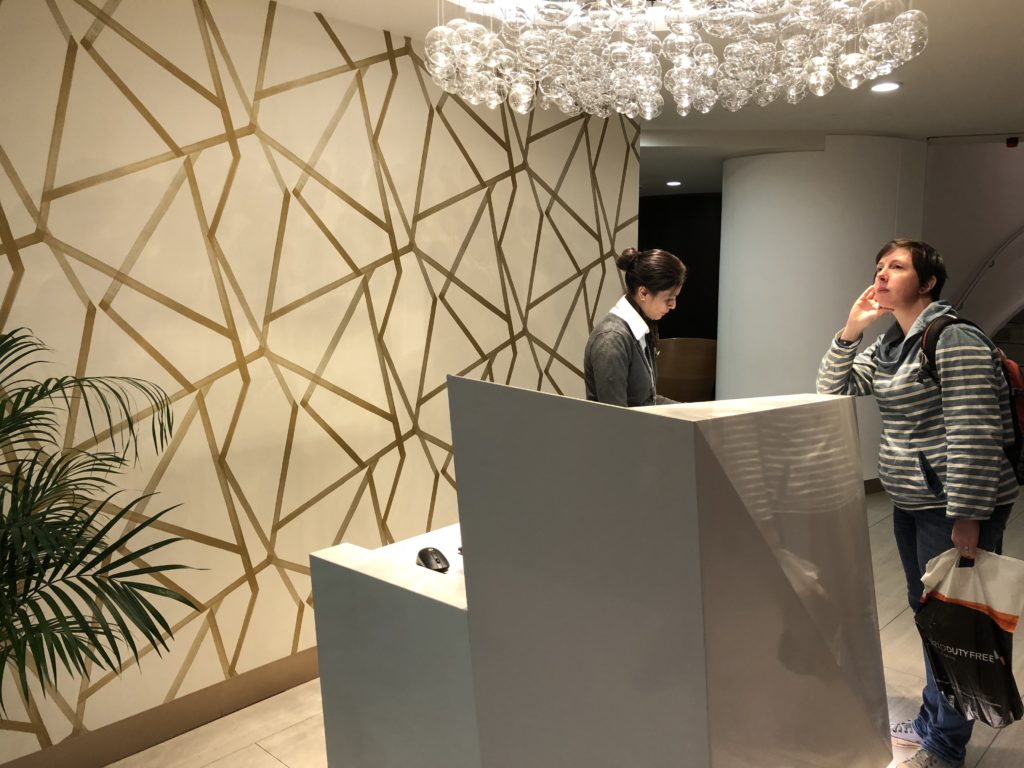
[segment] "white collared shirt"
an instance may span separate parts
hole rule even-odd
[[[626,296],[622,296],[619,300],[611,309],[610,313],[619,317],[626,322],[634,336],[640,344],[642,349],[646,350],[646,337],[649,331],[648,323],[628,300]]]

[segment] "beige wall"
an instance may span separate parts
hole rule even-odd
[[[160,458],[147,451],[122,486],[159,492],[146,511],[180,503],[160,527],[187,538],[164,556],[203,569],[183,572],[175,582],[204,607],[194,614],[164,603],[176,635],[167,655],[148,654],[119,677],[97,673],[86,683],[64,679],[59,689],[25,703],[5,681],[6,719],[0,721],[0,762],[31,753],[84,729],[95,729],[314,646],[307,552],[345,540],[372,547],[457,520],[445,377],[451,372],[580,397],[582,347],[595,317],[604,313],[621,288],[609,254],[636,242],[638,126],[538,112],[528,119],[466,106],[431,85],[409,41],[256,0],[125,0],[118,2],[7,0],[0,4],[0,287],[0,326],[28,326],[53,349],[54,370],[141,376],[163,385],[176,399],[176,439]]]

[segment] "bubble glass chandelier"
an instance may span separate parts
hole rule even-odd
[[[472,104],[495,108],[506,102],[517,114],[554,106],[569,116],[585,112],[603,118],[618,112],[632,119],[653,119],[663,112],[667,90],[679,115],[710,112],[716,105],[733,112],[753,103],[763,107],[779,99],[797,105],[806,95],[825,96],[837,84],[850,89],[888,74],[923,52],[929,39],[926,15],[902,0],[503,0],[455,0],[457,4],[484,23],[460,17],[441,23],[443,5],[439,1],[439,23],[424,40],[425,64],[435,84]]]

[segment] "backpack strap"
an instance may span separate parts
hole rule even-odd
[[[929,376],[939,385],[939,379],[936,360],[937,346],[942,332],[946,327],[956,324],[965,324],[980,329],[976,324],[968,320],[945,314],[931,321],[924,329],[921,339],[921,349],[924,354],[924,361],[922,365],[922,376]]]

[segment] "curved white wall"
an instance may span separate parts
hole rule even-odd
[[[842,326],[852,301],[871,281],[874,255],[882,244],[895,236],[921,236],[926,152],[924,142],[885,138],[841,136],[827,138],[824,151],[774,154],[730,159],[724,165],[717,383],[717,396],[721,399],[814,391],[816,369],[832,335]],[[865,477],[877,477],[878,415],[872,398],[861,398],[858,404]],[[869,338],[884,330],[882,323],[869,330]]]

